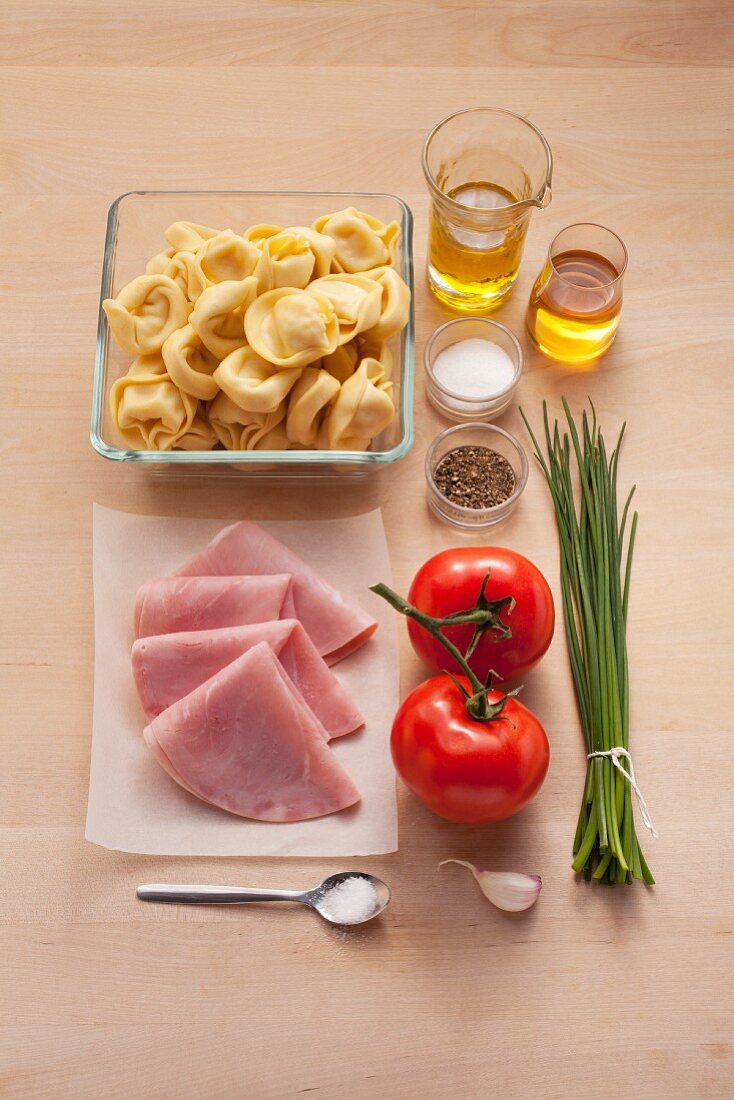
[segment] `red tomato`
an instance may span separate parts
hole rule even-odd
[[[435,813],[451,821],[471,824],[495,822],[511,816],[533,799],[542,785],[549,763],[549,743],[543,728],[531,711],[514,698],[508,699],[501,717],[482,722],[470,717],[463,697],[450,676],[442,674],[425,681],[410,693],[396,714],[391,735],[391,751],[397,771],[410,790]],[[489,694],[490,703],[498,701],[503,694],[492,690]],[[461,676],[458,681],[468,688],[469,681]]]
[[[506,607],[500,611],[500,620],[512,629],[512,637],[499,640],[496,631],[490,631],[483,636],[468,664],[483,682],[489,669],[493,669],[506,681],[518,680],[537,664],[546,652],[553,637],[555,618],[553,597],[545,578],[532,562],[512,550],[499,547],[460,547],[447,550],[432,557],[420,568],[413,581],[408,597],[409,601],[421,611],[433,617],[442,618],[457,611],[469,609],[476,603],[484,576],[491,572],[485,595],[492,601],[512,596],[516,602],[511,614]],[[408,630],[415,653],[434,670],[458,671],[457,661],[422,627],[409,619]],[[472,625],[445,628],[446,635],[464,654],[474,633]]]

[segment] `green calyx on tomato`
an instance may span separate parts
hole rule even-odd
[[[491,668],[506,682],[519,681],[538,663],[548,649],[554,633],[555,617],[552,593],[541,571],[523,555],[505,547],[456,547],[438,553],[424,563],[414,577],[407,600],[424,614],[442,623],[442,632],[465,657],[478,678],[483,681]],[[415,619],[408,621],[408,633],[415,653],[432,669],[459,673],[464,671],[451,652]],[[494,611],[494,617],[482,612]]]
[[[550,756],[548,740],[542,725],[531,711],[515,698],[505,698],[501,715],[495,718],[479,721],[468,714],[465,701],[450,676],[444,673],[436,675],[420,684],[405,698],[395,717],[391,734],[391,753],[398,774],[412,793],[437,815],[452,822],[478,825],[501,821],[523,809],[538,793],[546,774]],[[497,692],[487,694],[492,705],[503,701]]]
[[[476,605],[464,611],[455,612],[443,618],[437,618],[424,613],[382,583],[372,586],[371,590],[382,597],[404,616],[417,623],[445,648],[462,671],[468,683],[468,687],[448,671],[449,676],[465,700],[467,713],[478,722],[500,717],[508,699],[518,695],[519,687],[494,701],[489,698],[493,679],[499,674],[488,668],[483,682],[478,678],[468,662],[485,632],[489,630],[499,631],[499,637],[511,637],[511,629],[499,619],[499,612],[506,607],[511,611],[515,601],[511,596],[495,601],[488,600],[485,593],[489,575],[488,571],[482,582]],[[457,647],[442,631],[446,626],[473,625],[473,634],[467,650],[463,655]]]

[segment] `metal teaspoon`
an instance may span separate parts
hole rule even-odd
[[[303,892],[280,890],[249,889],[229,886],[146,884],[137,887],[137,895],[141,900],[155,902],[221,905],[284,901],[299,903],[314,909],[328,923],[336,925],[355,925],[364,923],[381,914],[390,901],[391,893],[387,884],[378,878],[363,872],[351,872],[347,871],[330,876],[314,889]],[[372,885],[375,893],[375,907],[369,915],[358,920],[347,922],[334,919],[329,912],[328,897],[331,890],[342,882],[352,878],[364,879]]]

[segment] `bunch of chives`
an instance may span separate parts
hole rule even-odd
[[[575,691],[588,753],[629,747],[629,688],[626,628],[632,559],[638,518],[636,511],[631,519],[625,554],[624,540],[634,486],[627,497],[620,520],[617,505],[617,473],[624,426],[609,457],[592,405],[592,418],[583,413],[579,431],[564,397],[562,401],[569,431],[560,432],[557,420],[551,430],[546,401],[543,405],[546,459],[524,413],[520,410],[553,500],[559,535],[561,584],[565,629]],[[654,883],[635,834],[630,784],[607,756],[588,759],[583,799],[573,846],[575,871],[611,884],[643,880],[646,884]],[[572,461],[578,468],[578,504],[573,490]]]

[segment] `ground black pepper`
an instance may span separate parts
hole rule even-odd
[[[515,477],[511,464],[497,452],[484,446],[461,446],[450,451],[439,461],[434,472],[435,484],[443,496],[454,504],[473,509],[483,509],[499,505],[511,496],[515,487]]]

